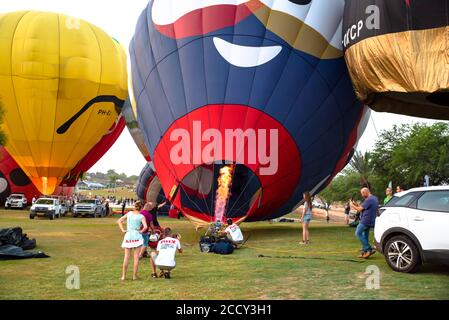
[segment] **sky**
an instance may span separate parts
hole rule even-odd
[[[116,39],[127,49],[133,35],[138,17],[147,4],[149,0],[0,0],[0,13],[22,10],[35,10],[56,12],[83,19],[90,22],[99,27]],[[126,127],[123,133],[111,148],[90,170],[90,172],[105,172],[110,169],[129,175],[138,175],[145,164],[145,160],[134,143]],[[377,137],[377,132],[391,128],[395,124],[420,122],[431,123],[435,121],[398,115],[372,112],[372,117],[363,135],[358,144],[358,150],[366,151],[372,148]]]

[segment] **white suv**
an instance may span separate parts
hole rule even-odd
[[[387,263],[393,270],[403,272],[415,272],[423,262],[449,264],[449,186],[439,186],[437,187],[424,187],[412,189],[398,193],[384,206],[379,209],[379,216],[376,220],[374,231],[374,239],[378,251],[384,254]]]

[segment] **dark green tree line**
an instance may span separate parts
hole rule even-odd
[[[421,186],[425,175],[429,175],[431,184],[434,185],[449,184],[449,123],[440,122],[430,125],[418,124],[395,126],[389,130],[382,131],[372,150],[366,153],[356,152],[353,158],[343,172],[337,176],[329,186],[321,193],[323,197],[337,201],[346,201],[358,193],[359,189],[364,186],[369,186],[374,193],[382,199],[386,188],[391,180],[394,187],[399,185],[406,189]]]

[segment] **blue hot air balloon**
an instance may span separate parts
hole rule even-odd
[[[315,194],[322,190],[347,163],[352,155],[354,147],[366,124],[367,109],[356,99],[344,60],[342,49],[342,22],[345,0],[152,0],[141,14],[130,48],[134,97],[136,101],[139,124],[162,186],[170,201],[194,223],[201,224],[220,219],[231,218],[235,221],[256,221],[277,217],[287,213],[302,200],[302,193],[308,191]]]
[[[148,162],[144,167],[141,172],[138,179],[137,186],[136,190],[138,198],[142,201],[146,202],[163,203],[166,199],[159,180],[157,176],[152,162]]]

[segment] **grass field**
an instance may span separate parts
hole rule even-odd
[[[111,192],[111,189],[88,190],[81,190],[78,192],[82,195],[87,196],[96,196],[103,197],[114,196],[118,199],[126,198],[129,199],[136,198],[136,194],[134,191],[127,188],[121,187],[123,188],[117,188],[116,187],[115,192]]]
[[[187,221],[161,218],[160,222],[183,234],[182,242],[185,252],[177,257],[177,266],[170,279],[151,279],[148,259],[142,260],[139,281],[119,281],[122,258],[120,246],[122,235],[115,224],[116,218],[109,217],[100,219],[67,217],[52,221],[43,219],[29,220],[26,212],[0,210],[0,228],[21,226],[29,236],[37,239],[38,249],[48,254],[52,258],[5,261],[0,261],[0,299],[226,299],[449,299],[449,270],[445,267],[426,265],[418,274],[402,274],[391,271],[379,253],[367,261],[357,259],[359,245],[353,234],[354,229],[334,224],[312,221],[311,232],[311,244],[305,247],[298,245],[300,229],[299,224],[287,223],[270,224],[265,222],[242,224],[242,230],[251,237],[243,248],[228,256],[200,253],[197,243],[199,236]],[[79,290],[66,290],[66,268],[69,264],[79,266],[81,285]],[[380,290],[366,290],[366,267],[374,265],[381,269]]]

